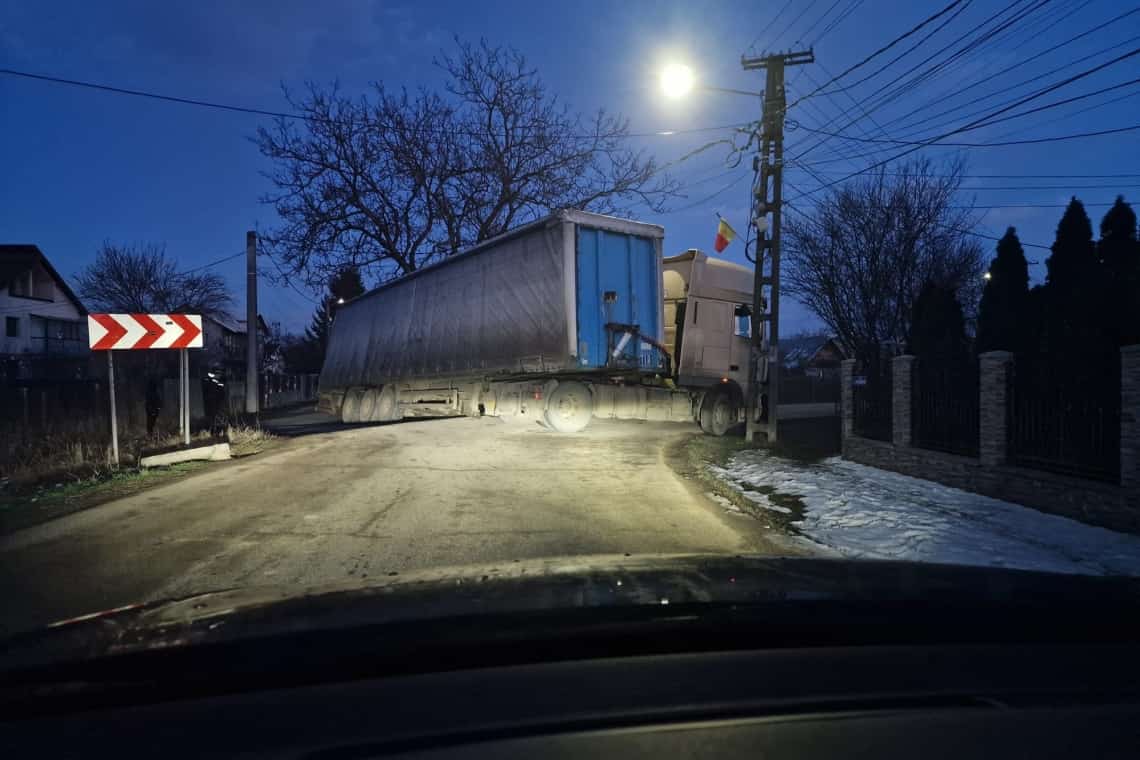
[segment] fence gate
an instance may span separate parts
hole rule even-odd
[[[892,362],[889,357],[883,357],[878,361],[864,366],[863,370],[856,373],[853,394],[854,429],[856,434],[862,437],[890,442],[892,438],[893,420],[892,400],[893,396]]]
[[[1116,482],[1120,479],[1120,365],[1118,352],[1113,352],[1085,360],[1067,356],[1063,359],[1032,354],[1018,354],[1014,364],[1010,393],[1009,457],[1016,465],[1074,476]]]
[[[979,455],[979,362],[973,358],[946,360],[933,357],[920,357],[915,361],[912,388],[912,416],[914,445],[921,448],[974,457]]]

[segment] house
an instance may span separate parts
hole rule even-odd
[[[783,339],[780,342],[781,363],[785,372],[821,378],[825,377],[838,376],[840,362],[847,356],[836,339],[825,335],[812,335]]]
[[[205,361],[210,371],[223,373],[226,378],[244,381],[246,364],[246,352],[248,332],[246,320],[231,319],[227,314],[203,317],[203,345]],[[265,362],[265,347],[270,335],[270,330],[263,317],[259,314],[258,321],[259,360]]]
[[[0,337],[1,372],[5,380],[33,379],[46,377],[73,378],[85,376],[90,357],[88,346],[86,319],[87,311],[79,299],[37,246],[29,244],[1,244],[0,249],[0,314],[4,322],[4,330]]]

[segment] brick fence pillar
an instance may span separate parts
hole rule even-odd
[[[979,354],[979,457],[981,464],[989,466],[1004,464],[1008,456],[1008,433],[1007,429],[1009,396],[1009,384],[1013,367],[1013,354],[1007,351],[991,351]]]
[[[1120,464],[1121,487],[1134,491],[1136,497],[1140,497],[1140,344],[1120,348],[1121,366]]]
[[[856,362],[853,358],[841,361],[840,376],[840,397],[841,433],[843,442],[854,434],[854,400],[853,395],[854,371]]]
[[[892,441],[896,447],[912,447],[912,398],[913,372],[916,357],[912,355],[904,355],[893,358],[892,375]]]

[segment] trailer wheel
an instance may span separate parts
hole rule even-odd
[[[718,436],[723,436],[736,421],[737,415],[737,407],[732,395],[724,390],[719,389],[706,393],[701,406],[699,423],[702,431],[709,435]]]
[[[360,416],[360,410],[361,400],[364,390],[359,388],[350,388],[345,394],[341,410],[341,421],[345,423],[356,423],[361,421]]]
[[[363,422],[370,422],[376,420],[375,414],[377,403],[377,396],[379,392],[376,388],[367,388],[360,395],[358,404],[358,421]]]
[[[382,387],[379,393],[375,409],[375,419],[378,421],[392,421],[400,419],[397,394],[395,386],[389,384]]]
[[[593,400],[590,391],[584,384],[574,381],[560,383],[548,396],[544,416],[548,426],[558,432],[568,433],[579,432],[587,426],[593,413]]]

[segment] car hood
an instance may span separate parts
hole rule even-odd
[[[140,602],[67,619],[10,638],[1,647],[0,668],[261,636],[446,619],[468,620],[628,608],[657,608],[664,614],[715,606],[777,606],[800,602],[850,604],[918,603],[937,606],[959,602],[1012,603],[1062,607],[1076,601],[1095,599],[1123,610],[1140,602],[1140,578],[1078,576],[976,567],[885,561],[688,555],[633,557],[621,555],[550,559],[448,568],[401,574],[364,584],[312,587],[262,586],[212,591],[179,598]]]

